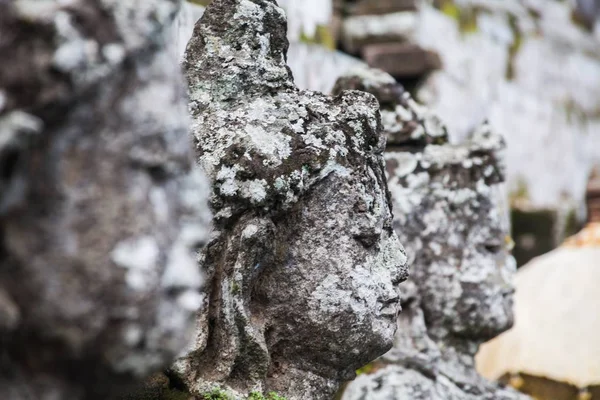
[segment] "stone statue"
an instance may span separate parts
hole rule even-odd
[[[203,301],[199,290],[203,280],[196,261],[196,249],[208,239],[210,216],[208,205],[208,182],[197,172],[191,172],[193,161],[189,136],[184,82],[177,61],[169,58],[164,35],[179,5],[176,0],[118,1],[36,2],[16,0],[0,3],[0,111],[0,399],[15,400],[106,400],[112,392],[170,364],[193,336],[194,314]]]
[[[331,399],[341,381],[352,377],[356,368],[386,352],[392,345],[399,308],[398,284],[407,278],[406,256],[392,228],[392,212],[384,172],[383,154],[384,146],[377,101],[369,94],[350,90],[335,97],[296,89],[287,62],[286,16],[273,0],[214,0],[196,26],[184,58],[198,160],[213,183],[214,234],[199,261],[207,273],[207,293],[204,311],[199,315],[197,343],[174,367],[174,372],[196,396],[219,389],[231,398],[245,399],[249,393],[275,391],[289,400]]]
[[[446,128],[432,112],[414,102],[389,76],[379,71],[360,69],[339,80],[335,91],[348,87],[370,91],[382,99],[382,113],[388,113],[383,123],[390,142],[385,155],[388,180],[394,207],[394,229],[406,246],[412,278],[404,285],[401,313],[394,348],[370,367],[374,373],[361,375],[349,384],[343,396],[343,400],[440,400],[487,399],[492,400],[527,398],[510,389],[506,389],[479,376],[474,368],[474,356],[480,344],[508,329],[513,324],[511,277],[516,270],[514,260],[507,249],[508,231],[499,202],[499,185],[505,177],[499,152],[504,146],[502,139],[491,132],[486,123],[466,142],[458,146],[447,143]]]

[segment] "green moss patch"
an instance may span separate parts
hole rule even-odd
[[[317,44],[325,47],[332,50],[335,49],[336,45],[334,36],[331,31],[330,27],[323,25],[317,25],[316,30],[314,36],[310,37],[303,30],[301,33],[299,38],[301,42],[311,44]]]

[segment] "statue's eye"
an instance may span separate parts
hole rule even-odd
[[[376,243],[377,244],[380,238],[380,233],[370,232],[368,233],[364,233],[356,235],[354,235],[354,238],[361,243],[364,247],[369,248],[373,247]]]
[[[494,254],[496,254],[502,251],[505,247],[503,243],[497,243],[493,242],[491,243],[487,243],[483,245],[484,249],[488,252]]]

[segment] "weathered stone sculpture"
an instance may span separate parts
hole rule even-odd
[[[391,149],[398,146],[405,148],[423,148],[429,144],[443,144],[448,142],[448,134],[445,126],[436,114],[416,103],[404,89],[392,76],[381,70],[364,66],[357,66],[338,79],[332,91],[336,95],[345,90],[358,90],[373,94],[380,104],[380,109],[386,142],[386,149]]]
[[[341,381],[352,376],[356,368],[388,350],[392,344],[398,307],[397,284],[406,278],[406,256],[393,231],[391,209],[383,165],[384,142],[376,98],[369,94],[351,91],[334,98],[296,88],[286,62],[287,41],[285,15],[273,0],[214,0],[196,26],[183,61],[188,81],[198,159],[212,181],[215,234],[202,255],[201,263],[208,272],[206,306],[200,316],[196,347],[173,368],[193,394],[201,395],[218,387],[231,398],[246,398],[249,393],[275,391],[291,400],[330,399]]]
[[[195,248],[208,238],[207,182],[196,172],[190,174],[192,163],[184,85],[176,60],[170,59],[164,47],[164,33],[178,7],[177,0],[51,1],[42,2],[18,0],[0,3],[0,153],[0,399],[35,399],[48,400],[107,399],[111,390],[170,364],[192,337],[195,312],[201,303],[201,275],[195,259]]]
[[[464,145],[447,144],[445,129],[440,120],[423,107],[419,106],[386,75],[378,71],[361,70],[339,80],[335,90],[359,86],[378,95],[389,110],[394,110],[395,118],[389,118],[385,128],[392,144],[386,153],[388,180],[394,206],[394,228],[407,249],[412,275],[403,292],[401,314],[394,348],[374,365],[375,373],[361,375],[349,385],[343,396],[343,400],[456,399],[518,399],[521,395],[509,389],[501,388],[478,375],[474,367],[474,356],[480,343],[508,329],[512,323],[512,288],[510,278],[516,267],[506,248],[507,231],[498,202],[497,186],[505,177],[498,153],[503,147],[503,141],[484,124]]]

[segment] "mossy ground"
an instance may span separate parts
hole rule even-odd
[[[248,400],[286,400],[286,398],[281,396],[274,392],[268,392],[266,396],[261,393],[257,392],[251,392],[248,398]]]
[[[225,391],[219,388],[216,388],[206,393],[201,396],[201,400],[234,400],[232,396]],[[265,395],[265,394],[255,391],[253,391],[248,395],[247,400],[286,400],[286,397],[281,396],[274,392],[270,392]]]

